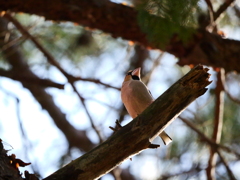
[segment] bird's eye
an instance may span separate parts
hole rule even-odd
[[[130,74],[134,71],[131,70],[129,71],[128,71],[127,75],[132,75]]]
[[[134,75],[132,77],[133,80],[140,80],[140,78],[138,76]]]

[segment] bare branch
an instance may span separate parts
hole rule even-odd
[[[64,89],[64,84],[57,83],[52,81],[48,79],[40,79],[40,78],[36,76],[32,77],[30,76],[26,76],[26,74],[17,74],[13,71],[10,70],[8,71],[1,68],[0,69],[0,76],[7,77],[14,80],[18,80],[18,81],[26,83],[37,84],[38,86],[47,87],[52,87],[60,89]]]
[[[218,19],[223,12],[227,10],[226,9],[236,0],[225,0],[225,1],[218,9],[214,14],[214,21]]]
[[[180,116],[179,115],[179,119],[181,119],[184,123],[198,134],[202,140],[212,146],[212,148],[216,148],[214,149],[220,148],[225,151],[229,153],[231,153],[235,155],[236,157],[240,159],[240,153],[239,153],[236,151],[235,151],[231,148],[220,144],[216,144],[213,140],[209,138],[194,126],[195,125],[184,118]]]
[[[216,151],[218,154],[221,160],[224,165],[229,176],[230,180],[236,180],[236,179],[233,173],[229,167],[228,164],[224,158],[219,150],[220,149],[216,149]]]
[[[170,178],[183,175],[190,175],[190,174],[194,175],[198,173],[203,170],[204,169],[202,169],[200,164],[196,164],[198,165],[193,165],[193,167],[186,171],[184,171],[177,173],[173,174],[169,174],[165,175],[158,179],[159,180],[168,180]]]
[[[88,110],[86,106],[85,100],[80,94],[77,90],[73,82],[70,82],[71,85],[74,91],[77,95],[82,104],[85,111],[90,121],[92,127],[96,133],[98,137],[100,142],[103,142],[103,139],[101,134],[97,127],[95,125],[93,119]]]

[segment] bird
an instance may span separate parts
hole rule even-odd
[[[141,73],[141,68],[139,67],[134,70],[130,70],[126,75],[122,84],[121,91],[121,98],[123,103],[129,114],[132,118],[135,118],[140,114],[153,102],[154,102],[154,99],[151,93],[147,87],[141,80],[140,71]],[[170,136],[164,131],[162,131],[160,135],[159,135],[165,145],[167,145],[172,142],[172,140]]]

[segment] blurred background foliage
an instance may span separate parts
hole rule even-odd
[[[11,66],[8,62],[7,57],[3,55],[3,50],[13,45],[19,45],[15,47],[20,51],[32,71],[40,78],[46,78],[58,83],[65,84],[64,90],[49,87],[44,90],[53,97],[56,106],[60,108],[62,112],[66,114],[66,118],[75,128],[86,132],[86,137],[96,146],[99,142],[99,138],[91,123],[94,124],[104,140],[113,133],[108,127],[113,126],[117,118],[124,124],[128,123],[131,119],[125,110],[120,99],[120,88],[126,72],[141,65],[143,81],[147,83],[155,99],[177,80],[190,70],[188,64],[180,68],[176,63],[177,59],[170,54],[156,50],[150,50],[140,45],[118,38],[114,38],[100,30],[92,30],[70,22],[56,22],[46,21],[42,17],[21,13],[13,15],[40,43],[55,59],[66,72],[74,76],[86,79],[74,82],[78,92],[85,101],[84,105],[70,85],[66,77],[55,67],[51,65],[43,54],[28,38],[24,36],[9,22],[9,32],[15,36],[12,42],[1,47],[0,62],[0,69],[11,70]],[[41,177],[45,177],[72,160],[82,155],[85,151],[75,146],[71,146],[49,115],[32,96],[27,89],[22,86],[20,82],[1,76],[0,81],[0,110],[0,136],[6,147],[9,143],[13,147],[11,151],[21,158],[32,163],[27,169],[36,173]],[[173,139],[172,143],[166,148],[158,138],[154,141],[162,146],[156,150],[147,150],[125,162],[118,168],[119,172],[129,174],[128,178],[120,177],[123,179],[142,179],[146,180],[169,179],[207,179],[206,170],[210,153],[210,146],[205,140],[178,118],[166,130]],[[202,13],[204,17],[208,16],[208,7],[205,1],[183,1],[165,0],[137,1],[128,1],[129,5],[135,5],[139,12],[138,20],[142,29],[148,36],[150,40],[157,41],[164,48],[174,34],[179,34],[182,39],[187,41],[194,29],[199,26],[198,18]],[[226,75],[223,124],[220,144],[227,146],[235,152],[221,151],[235,177],[240,180],[239,166],[240,166],[239,156],[235,154],[240,148],[240,118],[239,99],[240,95],[239,74],[231,72]],[[180,116],[189,121],[206,136],[211,138],[214,129],[216,76],[217,72],[210,67],[213,81],[205,95],[199,98],[194,102]],[[239,4],[236,4],[222,13],[216,24],[221,29],[232,38],[239,40]],[[221,160],[217,158],[216,179],[230,179]],[[215,11],[222,4],[224,0],[213,0],[212,4]],[[109,174],[100,179],[106,180],[117,179],[115,175]],[[99,80],[111,87],[90,81],[90,79]],[[145,10],[156,15],[153,20]],[[84,108],[88,110],[93,120],[92,123]]]

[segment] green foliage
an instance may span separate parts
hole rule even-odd
[[[198,0],[146,0],[136,8],[139,10],[138,17],[139,24],[142,29],[147,35],[150,41],[159,47],[164,48],[167,44],[173,35],[177,34],[180,39],[184,42],[191,36],[194,31],[194,27],[196,26],[196,19],[195,15],[198,10]]]

